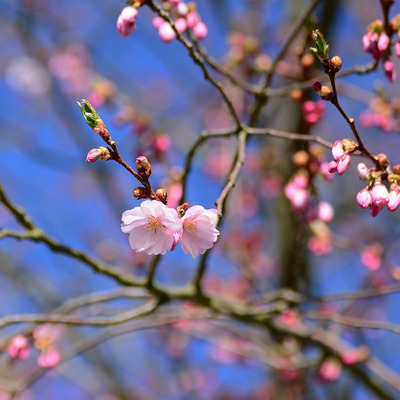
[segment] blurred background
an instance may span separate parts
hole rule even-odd
[[[11,201],[24,209],[38,227],[58,241],[118,267],[121,271],[140,277],[148,271],[150,256],[134,253],[120,227],[121,213],[140,204],[131,194],[137,183],[123,168],[112,162],[85,163],[87,151],[104,143],[85,123],[76,102],[87,98],[100,114],[124,159],[132,166],[137,156],[145,155],[152,164],[152,187],[167,187],[171,206],[177,206],[181,191],[180,183],[186,154],[202,131],[230,128],[233,123],[218,92],[208,83],[180,42],[163,43],[152,23],[153,13],[146,6],[139,9],[135,32],[123,39],[116,29],[116,19],[125,5],[124,1],[0,0],[0,182]],[[399,212],[384,211],[374,219],[358,206],[354,198],[363,185],[358,179],[355,156],[348,172],[330,181],[315,179],[314,196],[331,204],[336,214],[329,224],[309,226],[293,211],[283,189],[297,168],[291,159],[296,152],[310,149],[306,145],[263,136],[249,140],[244,168],[228,204],[219,239],[211,254],[204,290],[232,302],[256,303],[275,288],[286,287],[315,297],[396,283],[400,279],[399,244]],[[9,399],[8,383],[27,378],[27,388],[16,395],[15,399],[249,399],[334,398],[375,399],[362,383],[344,370],[333,380],[321,375],[320,362],[291,373],[272,368],[258,354],[275,355],[279,351],[250,327],[222,326],[182,320],[174,325],[148,330],[135,325],[135,332],[114,330],[52,370],[37,370],[37,349],[25,360],[12,360],[6,350],[8,340],[27,326],[16,325],[0,331],[3,348],[0,357],[0,400]],[[257,85],[307,2],[274,0],[202,0],[197,5],[202,21],[208,26],[208,36],[200,43],[223,67],[239,79]],[[0,315],[48,312],[72,297],[115,288],[116,284],[69,257],[53,253],[41,244],[7,238],[0,241]],[[352,136],[349,128],[331,104],[324,104],[323,118],[314,124],[306,124],[301,110],[304,100],[319,101],[310,86],[299,92],[291,89],[291,84],[320,76],[321,68],[309,54],[309,32],[304,28],[278,67],[272,88],[290,87],[283,95],[272,96],[257,122],[260,127],[318,135],[331,142]],[[380,66],[369,74],[351,74],[337,81],[341,103],[347,114],[355,119],[367,147],[376,154],[384,151],[393,164],[398,163],[398,82],[388,82]],[[370,23],[381,16],[379,1],[322,1],[307,24],[321,29],[330,44],[330,55],[340,55],[344,69],[369,63],[373,57],[363,51],[361,39]],[[207,141],[195,155],[186,193],[188,203],[213,208],[228,175],[236,141],[225,138]],[[381,330],[345,328],[335,325],[331,329],[352,346],[364,346],[397,377],[400,372],[399,335]],[[322,305],[365,320],[399,322],[398,294],[347,303],[333,302]],[[178,249],[162,258],[155,279],[173,286],[190,282],[199,262]],[[93,338],[102,328],[60,328],[50,328],[58,349],[64,354],[83,338]],[[211,72],[223,85],[242,119],[246,121],[254,98],[215,72]],[[9,211],[0,206],[0,228],[21,229]],[[98,311],[108,316],[129,306],[131,300],[119,300]],[[319,147],[318,158],[332,160],[330,150]],[[400,5],[393,4],[391,17],[400,12]]]

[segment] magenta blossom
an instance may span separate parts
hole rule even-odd
[[[121,228],[124,233],[129,233],[129,242],[132,248],[138,252],[143,252],[149,255],[164,254],[172,248],[174,244],[174,234],[181,230],[182,224],[175,209],[170,208],[158,201],[152,200],[145,200],[140,207],[125,211],[122,216],[122,223]]]
[[[217,240],[219,232],[215,227],[217,220],[217,210],[215,209],[206,210],[201,206],[194,206],[189,208],[182,218],[182,231],[179,239],[183,250],[186,254],[190,253],[194,258],[200,254],[204,254],[206,250],[211,248]]]

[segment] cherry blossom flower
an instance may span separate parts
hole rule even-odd
[[[194,258],[200,254],[204,254],[206,250],[212,248],[217,239],[219,232],[215,227],[217,220],[217,210],[215,209],[206,210],[201,206],[191,206],[182,218],[182,229],[180,237],[180,242],[183,250],[186,254],[190,253]]]
[[[129,242],[132,248],[138,252],[143,252],[149,255],[164,254],[171,249],[174,243],[174,234],[182,229],[182,224],[175,209],[170,208],[158,201],[152,200],[145,200],[140,207],[125,211],[122,216],[122,223],[121,228],[124,233],[129,233]]]

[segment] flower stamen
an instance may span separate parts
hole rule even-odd
[[[196,221],[192,219],[185,219],[183,223],[184,230],[188,233],[193,233],[196,231],[197,221]]]
[[[144,229],[153,233],[156,233],[161,230],[165,230],[166,229],[159,219],[153,216],[149,216],[148,218],[148,222],[145,224]]]

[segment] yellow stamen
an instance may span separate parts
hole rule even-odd
[[[150,231],[152,231],[152,233],[156,233],[161,230],[165,230],[166,229],[164,225],[161,223],[159,219],[153,216],[149,216],[148,218],[148,222],[144,225],[145,230]]]
[[[196,230],[197,223],[195,220],[189,219],[185,219],[183,223],[184,230],[188,233],[194,233]]]

